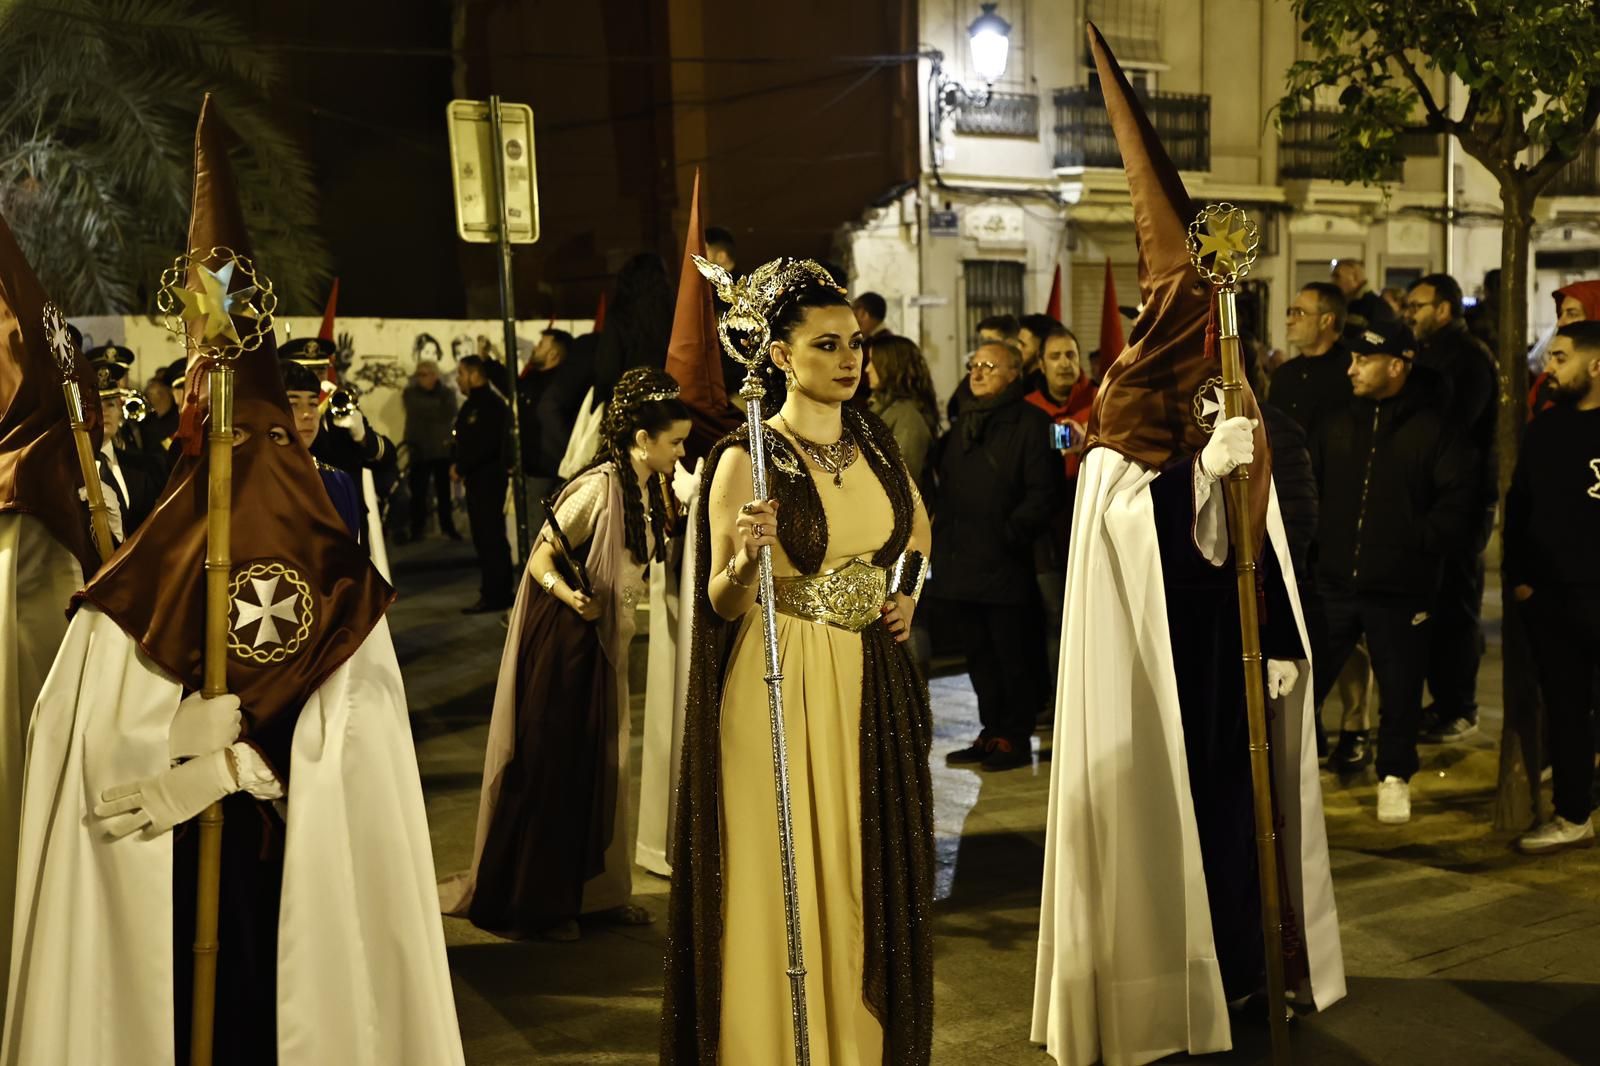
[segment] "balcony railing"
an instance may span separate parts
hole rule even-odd
[[[1056,114],[1056,136],[1055,167],[1122,167],[1122,162],[1099,85],[1064,87],[1054,91]],[[1210,169],[1210,99],[1208,95],[1161,92],[1136,92],[1168,154],[1181,171],[1206,171]]]
[[[1283,120],[1280,142],[1279,170],[1281,178],[1340,180],[1335,168],[1335,134],[1341,120],[1341,113],[1334,111],[1311,111]],[[1403,133],[1402,145],[1408,155],[1437,154],[1437,135]],[[1401,177],[1401,167],[1397,165],[1382,176],[1387,181],[1398,181]]]
[[[1600,135],[1591,135],[1576,157],[1565,165],[1543,192],[1543,196],[1582,196],[1591,197],[1600,196]]]

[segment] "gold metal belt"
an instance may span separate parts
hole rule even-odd
[[[777,611],[789,616],[854,632],[861,632],[880,619],[888,588],[888,570],[854,558],[844,566],[818,575],[774,578],[774,604]]]

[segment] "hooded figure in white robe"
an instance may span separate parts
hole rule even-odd
[[[294,428],[270,336],[236,357],[226,696],[202,698],[209,455],[200,445],[209,406],[203,360],[231,336],[250,336],[249,246],[228,171],[227,132],[207,99],[197,129],[186,304],[199,307],[188,323],[192,353],[182,455],[154,512],[77,596],[78,608],[37,702],[29,735],[7,1006],[0,1064],[187,1062],[198,815],[215,802],[224,807],[214,1059],[231,1064],[449,1066],[462,1062],[420,784],[399,670],[383,614],[394,596],[336,510]]]
[[[1224,419],[1219,410],[1220,367],[1208,350],[1211,292],[1190,264],[1185,231],[1194,214],[1182,183],[1099,32],[1090,26],[1089,40],[1133,195],[1144,307],[1099,392],[1080,475],[1069,559],[1053,754],[1032,1036],[1063,1064],[1140,1064],[1179,1052],[1202,1054],[1233,1046],[1228,1004],[1260,990],[1264,967],[1235,579],[1220,478],[1240,464],[1251,470],[1250,516],[1258,567],[1278,838],[1286,979],[1294,1003],[1324,1009],[1346,993],[1314,746],[1306,633],[1271,478],[1271,454],[1258,418]]]

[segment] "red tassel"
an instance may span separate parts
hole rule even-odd
[[[198,400],[199,390],[198,385],[204,378],[207,365],[205,359],[199,359],[187,370],[187,380],[194,383],[186,387],[184,404],[180,416],[179,428],[173,437],[181,443],[181,454],[192,457],[201,455],[203,434],[201,426],[203,417]]]
[[[1206,360],[1220,360],[1219,326],[1217,312],[1217,301],[1213,298],[1208,303],[1208,312],[1205,333],[1205,345],[1204,352]]]

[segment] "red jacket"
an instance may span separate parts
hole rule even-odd
[[[1070,420],[1077,423],[1079,427],[1085,427],[1088,423],[1097,391],[1096,387],[1087,374],[1082,374],[1073,386],[1065,404],[1057,404],[1044,389],[1035,390],[1026,397],[1027,401],[1042,410],[1058,425]],[[1070,479],[1076,478],[1081,461],[1082,452],[1075,452],[1064,457],[1066,476]]]

